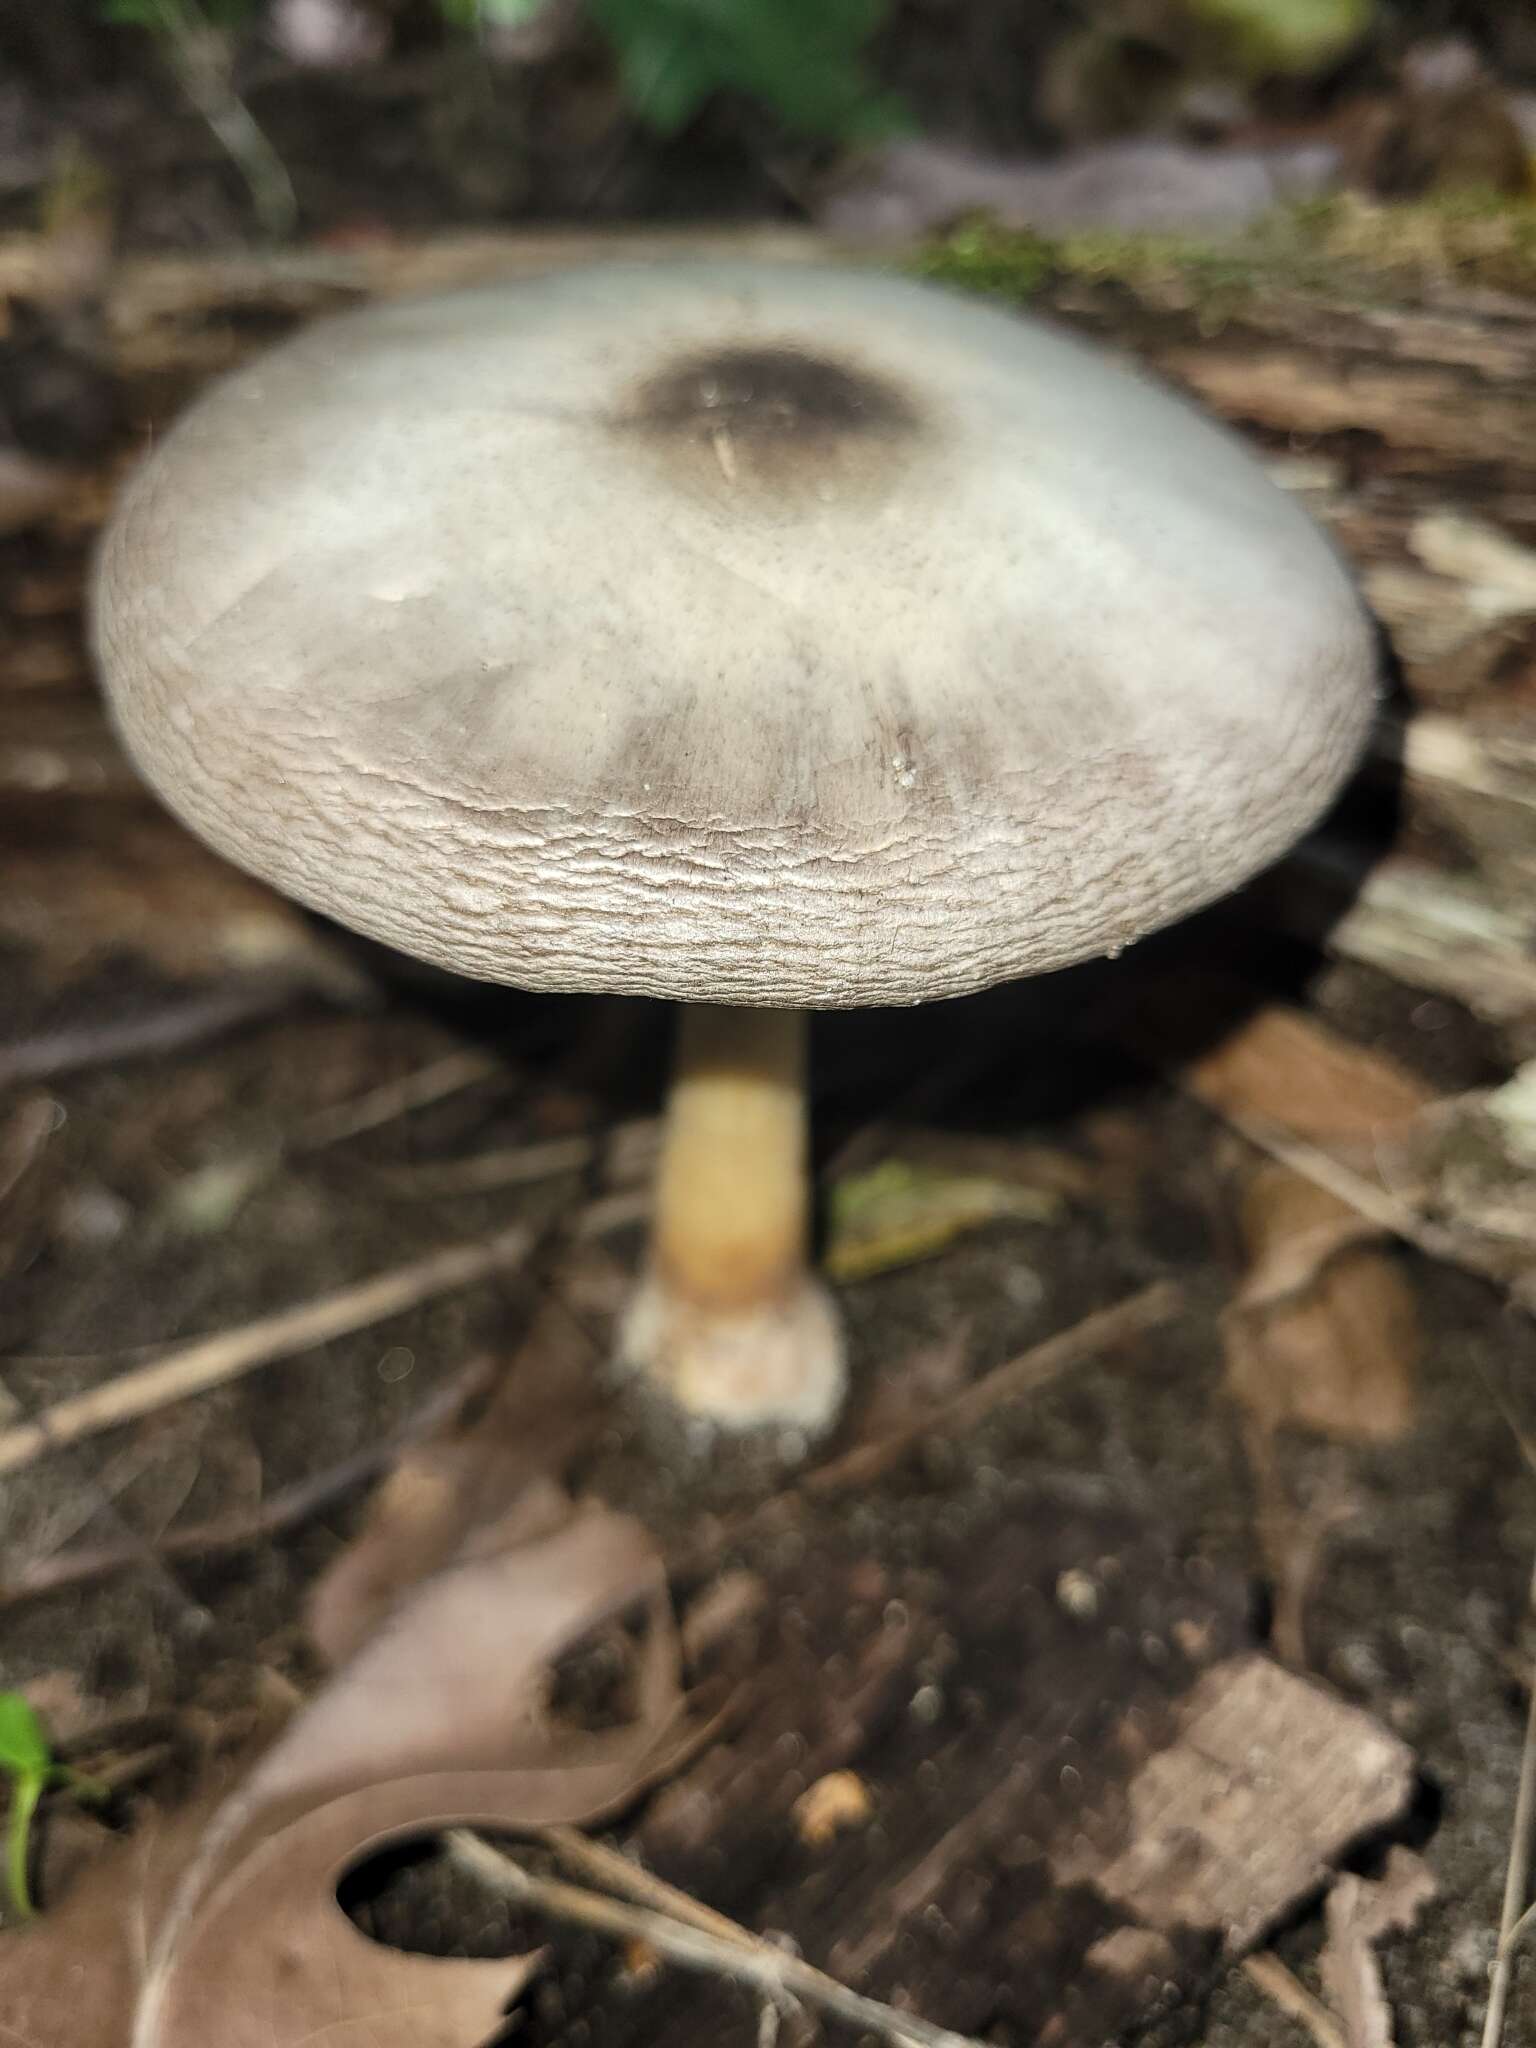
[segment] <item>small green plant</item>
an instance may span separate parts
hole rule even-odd
[[[38,1804],[45,1791],[63,1787],[84,1800],[99,1800],[106,1796],[105,1788],[55,1759],[39,1719],[25,1698],[17,1692],[0,1692],[0,1768],[10,1780],[10,1800],[6,1839],[6,1886],[13,1909],[22,1917],[31,1917],[33,1910],[28,1881],[31,1828]]]

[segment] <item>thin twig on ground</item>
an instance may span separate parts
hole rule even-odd
[[[276,973],[242,977],[175,1000],[160,1008],[123,1016],[62,1025],[28,1038],[0,1043],[0,1085],[49,1080],[66,1073],[180,1051],[269,1018],[314,994],[315,986]]]
[[[808,1496],[817,1497],[864,1485],[888,1472],[914,1444],[934,1434],[974,1425],[1007,1402],[1038,1390],[1069,1371],[1171,1320],[1183,1304],[1183,1290],[1173,1280],[1153,1283],[1008,1360],[946,1400],[937,1403],[890,1432],[855,1446],[805,1473],[800,1479],[733,1517],[723,1518],[705,1543],[670,1561],[674,1578],[684,1578],[710,1567],[722,1547],[763,1522],[795,1512]]]
[[[462,1050],[437,1059],[402,1076],[307,1117],[293,1134],[287,1150],[306,1153],[317,1151],[372,1130],[506,1072],[505,1062],[488,1053]]]
[[[1246,1958],[1242,1966],[1244,1973],[1255,1986],[1277,2006],[1309,2031],[1318,2048],[1352,2048],[1344,2031],[1332,2013],[1294,1974],[1277,1955],[1267,1951]]]
[[[32,1560],[8,1580],[0,1580],[0,1608],[101,1581],[144,1564],[147,1555],[159,1561],[235,1549],[274,1536],[319,1513],[341,1497],[393,1465],[406,1448],[445,1426],[490,1384],[497,1366],[492,1358],[482,1356],[426,1399],[397,1429],[317,1472],[274,1491],[249,1511],[189,1524],[141,1544],[73,1549]]]
[[[534,1911],[606,1935],[620,1942],[642,1941],[669,1960],[696,1971],[746,1984],[778,2003],[803,2000],[901,2048],[983,2048],[983,2044],[855,1992],[792,1954],[735,1926],[729,1936],[680,1917],[673,1911],[635,1905],[556,1880],[535,1876],[509,1856],[465,1830],[453,1830],[446,1839],[456,1860],[506,1896]]]
[[[1480,2048],[1500,2048],[1511,1982],[1514,1955],[1526,1915],[1525,1911],[1529,1895],[1533,1850],[1536,1846],[1536,1687],[1532,1689],[1527,1716],[1500,1919],[1499,1938],[1490,1980],[1489,2000]],[[1536,1571],[1532,1574],[1527,1611],[1536,1615]]]
[[[601,1133],[531,1141],[456,1158],[428,1160],[382,1170],[389,1191],[413,1197],[479,1192],[522,1185],[600,1167],[603,1184],[630,1187],[633,1182],[649,1183],[659,1148],[659,1121],[639,1119],[611,1126]],[[649,1201],[648,1185],[638,1190]]]
[[[382,1170],[384,1183],[390,1193],[413,1198],[432,1198],[527,1185],[568,1174],[584,1173],[604,1149],[601,1140],[578,1135],[525,1143],[456,1159],[426,1161]]]
[[[740,1945],[757,1946],[767,1945],[728,1917],[658,1877],[613,1848],[571,1826],[555,1825],[539,1829],[537,1837],[570,1868],[643,1906],[649,1906],[708,1933]]]
[[[319,1299],[193,1343],[88,1392],[60,1401],[31,1420],[0,1431],[0,1472],[16,1469],[53,1450],[226,1383],[257,1368],[390,1318],[426,1301],[527,1261],[537,1233],[519,1224],[487,1240],[449,1246],[396,1269],[340,1289]]]
[[[1395,1235],[1436,1261],[1457,1266],[1503,1289],[1510,1300],[1527,1313],[1536,1315],[1536,1270],[1514,1282],[1494,1270],[1457,1232],[1423,1217],[1408,1204],[1315,1145],[1280,1132],[1265,1123],[1223,1110],[1219,1113],[1230,1128],[1270,1158],[1333,1195],[1389,1235]],[[1509,1401],[1474,1353],[1474,1363],[1486,1390],[1512,1434],[1528,1467],[1536,1472],[1536,1444]]]
[[[1263,1121],[1224,1108],[1214,1113],[1258,1150],[1333,1195],[1384,1232],[1399,1237],[1437,1261],[1450,1264],[1503,1286],[1510,1299],[1529,1313],[1536,1314],[1536,1272],[1513,1278],[1499,1272],[1467,1235],[1426,1216],[1374,1180],[1342,1162],[1321,1147],[1277,1129]]]
[[[971,1427],[1011,1400],[1036,1391],[1068,1371],[1171,1320],[1183,1304],[1183,1291],[1174,1281],[1157,1281],[1108,1308],[1091,1313],[1078,1323],[1011,1358],[955,1394],[874,1441],[855,1446],[807,1474],[799,1490],[819,1494],[861,1484],[884,1473],[913,1444],[935,1432]]]

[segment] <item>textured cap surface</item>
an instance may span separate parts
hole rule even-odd
[[[951,995],[1116,948],[1237,885],[1312,823],[1345,776],[1372,711],[1374,655],[1368,622],[1330,545],[1229,436],[1153,385],[1041,325],[895,277],[853,270],[678,263],[606,267],[370,310],[320,325],[218,386],[187,415],[131,483],[103,547],[97,594],[97,650],[122,729],[139,764],[175,811],[228,856],[340,921],[450,969],[511,984],[766,1004],[877,1005]]]

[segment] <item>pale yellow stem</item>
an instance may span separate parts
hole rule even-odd
[[[805,1082],[807,1025],[803,1013],[698,1005],[682,1010],[674,1081],[669,1095],[649,1270],[625,1323],[620,1346],[625,1363],[648,1373],[684,1408],[730,1426],[778,1422],[820,1428],[835,1412],[842,1388],[842,1345],[831,1303],[806,1264],[810,1200]]]
[[[682,1010],[657,1188],[653,1250],[654,1267],[672,1290],[704,1306],[743,1307],[782,1295],[803,1273],[808,1232],[807,1127],[805,1100],[806,1023],[803,1012],[738,1010],[700,1005]]]

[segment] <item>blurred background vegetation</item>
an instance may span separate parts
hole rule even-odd
[[[1264,203],[1350,188],[1394,197],[1477,192],[1528,204],[1536,136],[1536,12],[1519,0],[885,0],[47,0],[0,0],[0,225],[32,227],[84,165],[111,194],[121,236],[140,246],[199,247],[262,235],[355,236],[457,222],[815,217],[860,232],[909,232],[988,212],[1017,225],[1178,225],[1252,214]]]

